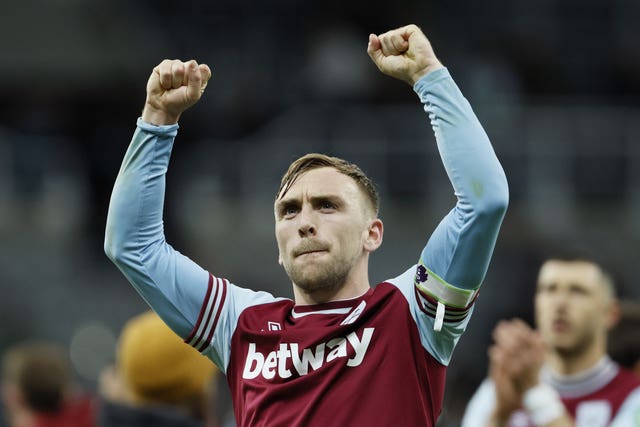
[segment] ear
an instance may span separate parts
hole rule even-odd
[[[612,300],[608,305],[606,319],[605,319],[607,330],[610,330],[618,324],[620,320],[621,316],[621,310],[619,302],[616,300]]]
[[[384,229],[382,221],[378,218],[371,221],[367,229],[363,247],[366,252],[372,252],[376,250],[382,244],[383,236]]]

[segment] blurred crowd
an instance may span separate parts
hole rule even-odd
[[[211,362],[185,343],[167,327],[155,313],[148,311],[131,318],[124,326],[117,343],[115,364],[104,365],[96,387],[89,388],[80,384],[72,366],[68,350],[58,343],[50,341],[24,341],[12,345],[2,356],[2,409],[3,419],[0,424],[9,427],[140,427],[146,426],[171,427],[228,427],[234,425],[228,395],[223,377]]]

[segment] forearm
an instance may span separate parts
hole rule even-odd
[[[494,411],[491,416],[483,427],[507,427],[507,423],[509,419],[509,415],[503,414],[499,414]]]
[[[425,76],[415,84],[414,89],[419,96],[430,119],[442,160],[457,197],[457,205],[440,225],[423,251],[423,261],[436,274],[447,282],[466,289],[474,289],[479,286],[485,275],[503,217],[508,204],[508,186],[504,172],[495,154],[488,137],[469,104],[460,91],[446,69],[439,69]]]
[[[165,241],[162,216],[165,190],[165,177],[174,138],[177,132],[177,125],[166,127],[154,127],[140,121],[127,151],[113,189],[107,220],[105,242],[105,252],[142,296],[180,336],[188,335],[202,299],[197,284],[207,285],[208,276],[206,272],[171,248]]]
[[[574,423],[567,414],[566,414],[553,421],[542,426],[540,427],[574,427],[575,425]]]
[[[174,139],[178,126],[155,127],[139,120],[134,135],[126,153],[115,183],[109,207],[106,230],[105,251],[119,259],[122,253],[138,253],[144,248],[164,240],[162,218],[165,188],[165,176]]]

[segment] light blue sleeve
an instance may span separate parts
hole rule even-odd
[[[413,86],[429,116],[441,158],[457,198],[457,204],[444,218],[433,232],[421,254],[417,264],[398,277],[390,281],[402,291],[410,306],[412,315],[418,327],[422,344],[440,363],[447,365],[457,342],[466,328],[479,287],[485,275],[508,203],[508,187],[505,175],[487,136],[469,104],[452,79],[447,68],[429,73]]]
[[[178,126],[153,126],[138,119],[137,128],[125,156],[114,186],[108,213],[104,247],[106,253],[155,312],[180,336],[188,343],[207,355],[224,371],[229,362],[231,339],[240,313],[248,306],[273,301],[274,297],[264,292],[256,292],[236,286],[225,279],[214,277],[194,262],[171,247],[165,240],[162,217],[165,193],[165,177]]]
[[[444,282],[463,289],[474,290],[479,287],[485,276],[508,203],[508,184],[503,170],[495,154],[488,137],[467,101],[445,68],[429,73],[413,86],[429,116],[435,135],[439,152],[457,198],[457,204],[444,218],[432,234],[421,255],[421,263]]]
[[[198,316],[207,288],[209,276],[206,271],[177,252],[165,240],[162,217],[165,191],[165,176],[178,126],[152,126],[138,119],[137,127],[116,179],[110,202],[105,233],[105,252],[123,273],[144,299],[179,336],[184,337],[189,334]],[[158,284],[167,282],[173,285],[160,287]]]

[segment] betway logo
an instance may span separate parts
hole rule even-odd
[[[354,350],[354,355],[347,360],[346,365],[350,367],[357,367],[362,363],[374,332],[374,328],[365,328],[359,338],[356,332],[352,332],[345,337],[336,338],[316,345],[314,350],[306,348],[300,352],[297,343],[281,343],[278,349],[270,352],[266,355],[256,350],[256,343],[250,343],[243,373],[243,379],[253,379],[261,375],[266,379],[272,379],[277,375],[281,378],[287,378],[292,376],[292,369],[287,368],[288,360],[292,361],[291,367],[301,376],[309,374],[309,368],[316,370],[335,359],[348,357],[348,345]]]

